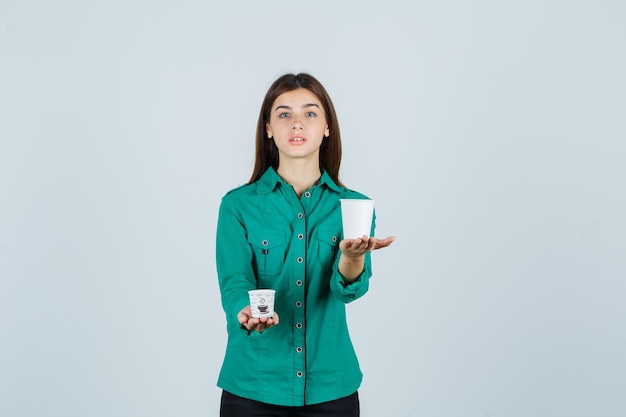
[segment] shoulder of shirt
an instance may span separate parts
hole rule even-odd
[[[249,193],[253,188],[254,190],[253,184],[247,183],[245,183],[228,191],[224,196],[224,198],[228,196],[233,197],[231,196],[236,196]]]
[[[371,198],[357,191],[348,188],[342,187],[341,188],[341,198],[358,199],[369,199]]]

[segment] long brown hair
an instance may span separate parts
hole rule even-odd
[[[329,95],[320,82],[311,75],[304,73],[297,74],[286,74],[278,78],[269,88],[262,104],[257,125],[256,140],[255,165],[249,183],[257,181],[269,167],[278,168],[279,160],[278,150],[273,140],[268,139],[266,125],[270,119],[272,105],[278,96],[283,93],[302,88],[307,89],[319,99],[323,107],[330,135],[324,139],[320,148],[319,159],[320,168],[325,170],[337,185],[343,186],[339,179],[339,172],[342,151],[339,126],[335,110]]]

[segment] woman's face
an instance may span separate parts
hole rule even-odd
[[[282,94],[277,97],[272,106],[269,121],[266,125],[266,130],[269,138],[274,140],[279,152],[279,162],[289,159],[315,158],[315,162],[319,160],[319,150],[325,136],[329,136],[329,130],[322,104],[318,98],[307,89],[300,88]]]

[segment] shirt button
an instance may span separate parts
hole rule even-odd
[[[297,347],[296,350],[297,353],[301,353],[303,351],[302,347]]]
[[[304,193],[304,195],[307,199],[308,198],[311,196],[311,193],[307,191],[307,192]]]
[[[303,372],[299,371],[295,374],[299,377],[299,378],[303,376]]]
[[[300,301],[298,301],[295,303],[296,307],[302,307],[302,302]]]
[[[337,241],[337,237],[335,236],[334,236],[331,238],[332,242],[336,242]]]
[[[303,218],[303,213],[298,213],[297,218],[298,216],[298,220],[299,219]]]
[[[302,257],[298,257],[297,260],[298,263],[302,263],[303,262],[303,258]]]
[[[295,327],[298,329],[301,329],[303,327],[302,323],[296,323]]]
[[[296,283],[297,286],[302,286],[303,282],[302,280],[297,280]]]
[[[263,246],[268,246],[269,243],[268,240],[263,240],[262,243]]]
[[[304,236],[303,234],[298,234],[297,238],[300,240],[302,240]]]

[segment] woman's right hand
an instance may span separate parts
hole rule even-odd
[[[279,316],[275,311],[273,317],[266,317],[258,318],[252,317],[251,309],[248,305],[239,312],[237,317],[241,325],[243,325],[246,329],[250,331],[255,330],[261,332],[279,323]]]

